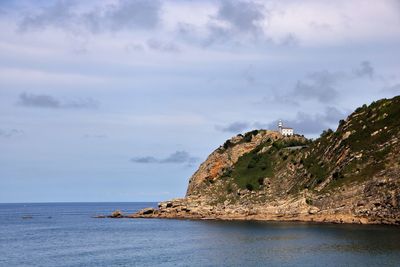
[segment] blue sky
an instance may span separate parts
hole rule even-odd
[[[324,129],[337,127],[337,122],[359,106],[384,97],[391,97],[400,93],[400,2],[393,0],[371,1],[312,1],[179,1],[116,0],[100,1],[21,1],[0,1],[0,202],[105,201],[156,201],[184,195],[189,177],[209,153],[233,135],[256,128],[274,128],[277,120],[282,119],[286,125],[294,127],[296,132],[314,138]]]

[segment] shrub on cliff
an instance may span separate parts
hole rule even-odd
[[[254,186],[252,184],[248,183],[247,185],[246,183],[246,189],[250,191],[253,191],[254,190]]]

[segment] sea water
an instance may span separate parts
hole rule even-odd
[[[36,204],[0,204],[0,266],[224,266],[400,266],[400,227],[388,226],[320,224],[302,223],[203,221],[160,219],[97,219],[92,216],[103,214],[109,214],[117,208],[126,213],[131,213],[145,207],[156,206],[155,203],[38,203]]]

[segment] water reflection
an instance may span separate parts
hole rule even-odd
[[[399,266],[400,258],[400,228],[396,227],[363,225],[349,225],[279,222],[249,222],[170,220],[146,219],[99,220],[90,217],[95,213],[105,214],[115,209],[116,203],[93,203],[59,204],[34,204],[27,206],[19,204],[5,204],[0,206],[0,266],[158,266],[325,266]],[[148,203],[121,203],[117,205],[124,210],[136,210],[148,206]],[[32,213],[32,219],[26,220],[20,217]]]
[[[204,239],[208,241],[198,243],[208,247],[212,247],[222,253],[230,255],[236,259],[245,259],[252,263],[255,256],[257,262],[268,262],[278,264],[293,264],[318,265],[315,258],[329,266],[346,265],[362,265],[367,266],[385,262],[390,265],[400,260],[400,229],[396,227],[363,225],[346,225],[328,224],[279,222],[200,222],[208,227]],[[239,263],[229,258],[224,257],[225,260],[233,264]],[[231,251],[235,251],[232,255]]]

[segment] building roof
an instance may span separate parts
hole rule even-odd
[[[280,127],[283,129],[289,129],[293,130],[293,128],[287,127]]]

